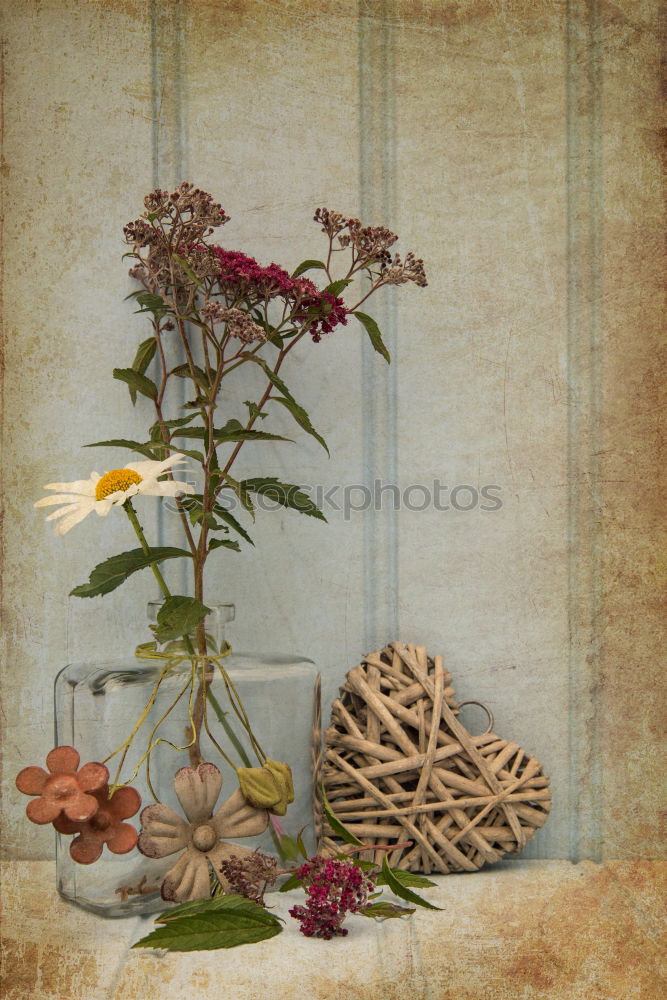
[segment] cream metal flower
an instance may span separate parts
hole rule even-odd
[[[45,497],[35,503],[35,507],[65,505],[47,516],[47,521],[56,520],[55,534],[64,535],[93,511],[101,516],[106,516],[114,505],[122,505],[125,501],[138,494],[157,496],[175,496],[181,493],[194,493],[194,487],[181,481],[165,480],[159,481],[159,477],[176,465],[186,460],[186,456],[175,454],[162,461],[145,460],[129,464],[119,469],[112,470],[101,476],[94,471],[88,480],[46,484],[45,489],[58,491],[56,495]]]
[[[222,787],[222,775],[215,765],[205,762],[195,768],[187,766],[180,769],[174,776],[174,789],[188,821],[166,805],[154,804],[144,809],[140,816],[142,827],[137,846],[145,856],[156,859],[182,852],[180,857],[164,877],[161,893],[164,900],[181,902],[210,897],[209,861],[222,887],[228,889],[219,865],[233,855],[240,856],[253,854],[248,848],[224,842],[220,838],[242,839],[261,834],[268,825],[268,811],[249,806],[239,788],[212,814]]]

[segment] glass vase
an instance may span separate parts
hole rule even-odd
[[[212,612],[204,618],[205,657],[201,632],[166,644],[151,642],[138,646],[133,657],[94,663],[72,663],[58,673],[55,683],[55,745],[72,745],[79,751],[82,764],[90,760],[106,763],[112,784],[130,784],[141,796],[143,808],[158,801],[184,815],[172,783],[178,768],[197,763],[192,747],[193,729],[200,734],[200,758],[219,767],[224,783],[215,810],[239,787],[235,766],[259,767],[261,763],[233,702],[239,697],[261,749],[268,759],[288,763],[293,774],[295,797],[284,816],[272,816],[264,834],[237,842],[290,863],[291,843],[301,831],[308,854],[313,854],[317,837],[314,829],[312,763],[319,755],[319,681],[314,662],[301,656],[233,652],[225,639],[225,627],[235,616],[233,604],[208,604]],[[70,856],[71,836],[56,833],[57,889],[64,897],[85,908],[110,917],[158,911],[167,907],[160,894],[160,882],[179,855],[158,859],[147,858],[135,848],[129,854],[115,855],[105,847],[99,860],[89,866],[76,863]],[[196,698],[204,677],[203,719],[196,725]],[[148,604],[149,623],[155,623],[162,601]],[[140,811],[128,821],[139,829]]]

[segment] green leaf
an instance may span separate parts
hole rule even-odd
[[[390,869],[394,876],[403,886],[427,888],[436,886],[438,884],[423,876],[407,871],[395,868]],[[383,877],[382,873],[379,873],[377,880],[378,885],[386,884]]]
[[[313,259],[309,259],[302,262],[293,272],[291,276],[293,278],[298,277],[307,271],[313,269],[319,269],[326,270],[326,265],[321,261]]]
[[[374,350],[383,356],[389,364],[391,360],[389,352],[383,341],[380,330],[375,320],[371,316],[359,311],[352,313],[362,324],[366,330]]]
[[[345,278],[333,282],[327,285],[323,292],[333,295],[334,297],[338,297],[343,290],[351,283],[352,279],[350,278]]]
[[[214,431],[214,440],[219,444],[242,441],[257,441],[266,440],[281,441],[290,443],[294,443],[291,439],[278,435],[266,432],[243,428],[240,430],[226,433],[222,430]]]
[[[300,832],[296,840],[296,844],[300,854],[304,860],[308,861],[308,853],[302,838],[302,832]]]
[[[171,311],[170,306],[157,294],[146,292],[141,292],[136,297],[136,302],[142,307],[135,312],[151,312],[157,317]]]
[[[143,375],[146,371],[155,354],[157,347],[157,343],[155,337],[150,337],[139,344],[133,363],[131,366],[132,369]],[[136,403],[136,396],[137,390],[133,386],[129,386],[130,397],[133,405]]]
[[[164,924],[136,943],[132,948],[153,948],[174,951],[191,951],[230,948],[271,938],[283,930],[278,918],[263,907],[241,896],[223,895],[217,897],[186,904],[162,915],[157,920]]]
[[[365,846],[355,835],[351,833],[335,815],[325,793],[323,784],[321,787],[321,798],[324,815],[333,833],[345,842],[358,847]]]
[[[195,365],[191,367],[187,362],[174,368],[171,372],[171,374],[181,378],[185,378],[192,379],[192,374],[194,371],[194,379],[197,384],[206,390],[210,389],[210,381],[207,375],[199,366]]]
[[[306,412],[296,401],[284,382],[271,368],[264,359],[254,354],[247,352],[241,355],[245,359],[253,361],[261,367],[269,380],[281,393],[283,397],[271,397],[286,407],[300,426],[308,433],[316,439],[329,454],[328,448],[325,441],[314,428]]]
[[[242,505],[255,520],[254,507],[247,488],[244,483],[236,481],[228,473],[220,474],[226,483],[233,491]]]
[[[191,632],[211,609],[195,598],[173,595],[165,600],[160,609],[157,616],[157,624],[151,627],[157,641],[162,643],[179,638]]]
[[[156,452],[150,443],[144,444],[129,440],[123,439],[111,439],[111,440],[96,442],[85,445],[85,447],[122,447],[139,453],[152,460],[157,460]]]
[[[191,554],[185,550],[172,547],[158,547],[150,549],[147,554],[140,548],[135,549],[113,556],[96,566],[90,573],[89,582],[75,588],[70,592],[70,596],[87,597],[94,597],[111,592],[119,586],[132,574],[151,565],[159,563],[167,559],[186,557],[190,558]]]
[[[410,916],[415,912],[415,908],[408,908],[386,901],[379,902],[370,904],[358,911],[362,915],[371,918],[382,920],[389,918],[398,918]]]
[[[434,905],[421,897],[402,884],[389,866],[385,856],[382,863],[382,874],[384,883],[390,888],[393,893],[400,898],[419,906],[434,910],[441,910],[441,908]]]
[[[247,492],[264,495],[284,507],[294,509],[301,513],[326,521],[326,517],[310,498],[297,485],[281,483],[276,477],[257,478],[242,480],[240,484]]]
[[[113,369],[113,377],[120,381],[124,382],[143,395],[153,400],[157,400],[158,392],[155,383],[144,375],[132,369]]]
[[[283,893],[299,887],[303,884],[295,875],[290,875],[279,889],[279,892]]]
[[[249,414],[250,419],[256,419],[258,418],[265,419],[267,415],[266,412],[260,411],[256,403],[248,400],[244,401],[244,403],[248,408]]]
[[[280,856],[282,862],[294,862],[298,860],[299,852],[296,841],[291,836],[284,834],[279,837],[278,848]]]
[[[254,543],[249,535],[238,521],[232,514],[219,504],[215,504],[213,509],[216,516],[230,526],[250,544],[254,546]]]
[[[314,428],[306,411],[290,397],[283,397],[275,396],[270,399],[279,403],[285,407],[292,415],[296,421],[303,429],[317,440],[329,455],[329,450],[325,440]]]
[[[210,541],[208,548],[209,552],[217,548],[222,547],[228,548],[238,552],[241,551],[239,543],[237,541],[229,539],[221,539],[215,538]]]
[[[177,262],[191,281],[199,287],[201,288],[202,284],[201,282],[186,259],[175,253],[173,253],[173,257]]]

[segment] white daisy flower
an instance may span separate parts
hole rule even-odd
[[[102,476],[93,471],[88,480],[47,484],[44,489],[58,491],[56,495],[45,497],[35,503],[35,507],[65,505],[47,516],[47,521],[56,520],[55,534],[62,536],[94,510],[99,516],[106,516],[114,505],[121,505],[130,498],[139,494],[155,496],[175,496],[182,493],[194,493],[194,488],[187,483],[170,480],[157,481],[159,477],[173,466],[187,460],[185,455],[175,454],[160,462],[148,460],[131,463],[121,468],[109,471]]]

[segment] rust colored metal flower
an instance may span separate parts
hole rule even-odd
[[[16,777],[16,787],[26,795],[38,796],[27,804],[26,813],[31,821],[37,824],[45,824],[53,822],[61,816],[74,823],[85,823],[98,811],[98,801],[94,794],[107,784],[109,776],[107,768],[102,764],[95,762],[87,763],[79,769],[80,756],[77,750],[70,746],[64,745],[55,748],[47,755],[46,762],[48,772],[37,766],[26,767]]]
[[[84,823],[71,822],[64,814],[52,822],[56,830],[62,834],[78,834],[70,845],[70,854],[73,860],[80,864],[92,864],[101,856],[104,844],[113,854],[126,854],[136,846],[139,833],[132,825],[123,821],[136,814],[141,806],[141,797],[135,789],[129,786],[120,787],[109,797],[107,785],[93,793],[99,807],[94,815]]]
[[[268,812],[247,803],[239,788],[213,813],[222,785],[222,776],[218,768],[210,763],[202,763],[197,768],[183,767],[174,776],[174,788],[188,822],[176,812],[163,804],[150,805],[141,812],[142,831],[138,841],[138,849],[149,858],[163,858],[181,851],[180,857],[164,877],[161,890],[163,900],[182,902],[209,897],[209,861],[223,888],[228,889],[219,866],[233,855],[237,857],[253,854],[248,848],[224,842],[222,838],[242,839],[261,834],[268,825]]]

